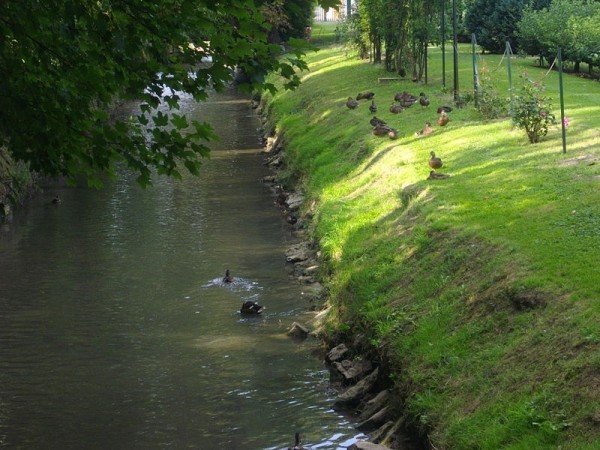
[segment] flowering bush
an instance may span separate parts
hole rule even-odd
[[[556,118],[551,112],[550,98],[542,94],[546,87],[542,83],[533,81],[527,78],[527,72],[520,76],[523,80],[523,84],[521,88],[514,97],[513,106],[513,122],[517,127],[526,131],[530,143],[537,143],[541,137],[547,134],[549,125],[556,124]]]
[[[504,98],[499,96],[495,86],[488,66],[485,61],[481,63],[480,74],[480,88],[477,94],[477,100],[476,105],[484,120],[489,120],[498,118],[506,114],[507,108],[507,100]]]

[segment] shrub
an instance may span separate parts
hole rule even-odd
[[[535,82],[527,78],[527,72],[520,76],[523,80],[522,86],[514,97],[512,110],[513,114],[512,118],[515,126],[526,131],[530,143],[537,143],[541,137],[547,135],[549,124],[556,124],[556,119],[551,110],[550,98],[542,94],[546,87],[540,82]]]
[[[484,61],[481,65],[479,82],[480,80],[480,88],[477,94],[477,108],[482,115],[484,120],[491,120],[505,115],[507,110],[507,100],[504,98],[499,96],[491,77],[489,68]]]

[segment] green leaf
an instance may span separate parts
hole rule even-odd
[[[188,127],[189,125],[186,116],[176,115],[178,114],[173,114],[171,119],[171,123],[178,129],[184,129]]]
[[[169,119],[168,115],[164,114],[160,111],[157,111],[156,115],[152,117],[153,123],[158,127],[160,127],[168,125]]]

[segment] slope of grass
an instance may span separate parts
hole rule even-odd
[[[310,71],[303,74],[303,85],[295,92],[281,92],[268,102],[270,119],[285,137],[287,170],[283,177],[305,191],[315,208],[311,232],[321,246],[326,266],[323,274],[330,293],[329,327],[366,334],[392,361],[397,388],[405,395],[405,410],[438,449],[489,449],[600,448],[600,122],[600,83],[565,74],[565,111],[571,122],[567,132],[567,154],[562,153],[561,129],[555,126],[539,144],[529,145],[524,131],[513,129],[509,118],[485,122],[472,105],[452,111],[448,127],[436,127],[436,106],[452,103],[452,94],[441,86],[441,56],[438,48],[429,48],[429,84],[402,81],[380,84],[377,78],[391,76],[379,66],[360,61],[348,50],[331,44],[308,56]],[[354,110],[345,108],[345,99],[367,89],[375,92],[379,116],[401,132],[398,140],[372,136],[367,101]],[[558,73],[536,67],[533,58],[512,58],[513,75],[527,70],[529,77],[545,82],[559,118]],[[424,91],[432,100],[429,109],[416,105],[397,115],[387,112],[394,94],[405,90],[417,94]],[[499,56],[482,57],[501,95],[507,96],[506,61]],[[429,152],[433,150],[443,159],[448,179],[427,181]],[[471,57],[466,46],[461,48],[459,77],[465,93],[472,79]],[[332,42],[332,28],[312,28],[316,43]],[[424,137],[414,136],[427,120],[434,124],[435,133]]]

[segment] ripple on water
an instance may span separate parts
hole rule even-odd
[[[232,282],[224,282],[222,277],[218,277],[208,281],[206,284],[202,285],[202,288],[219,287],[223,287],[235,291],[243,291],[262,290],[263,288],[258,282],[245,279],[246,278],[235,277]]]

